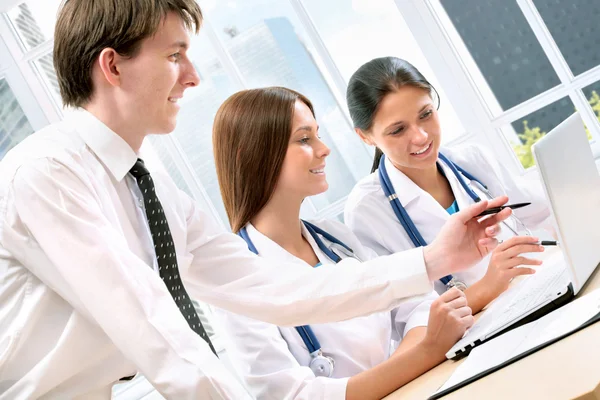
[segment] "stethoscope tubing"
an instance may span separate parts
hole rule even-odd
[[[381,185],[385,195],[389,202],[399,222],[407,233],[415,247],[422,247],[428,244],[425,240],[399,200],[394,187],[389,177],[385,163],[385,155],[382,155],[379,163],[378,174]],[[468,179],[477,183],[483,187],[487,191],[487,187],[472,175],[451,161],[441,153],[439,153],[439,159],[447,165],[456,177],[462,187],[472,200],[478,202],[482,200],[475,192],[463,179],[463,175]],[[444,285],[448,285],[453,279],[453,275],[443,277],[439,279]]]

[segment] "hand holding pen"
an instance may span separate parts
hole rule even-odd
[[[523,203],[518,203],[505,205],[497,207],[488,208],[481,213],[476,216],[481,217],[498,213],[506,208],[513,210],[525,207],[531,204],[530,202],[525,202]],[[543,240],[537,242],[538,245],[545,246],[556,246],[560,244],[558,241],[550,240]],[[508,224],[504,223],[516,236],[519,236],[518,232],[511,228]],[[531,232],[521,223],[526,230],[528,235],[531,235]],[[519,223],[520,221],[513,214],[513,218],[517,219]]]

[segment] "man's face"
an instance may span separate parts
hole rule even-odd
[[[117,100],[122,116],[143,135],[171,133],[176,127],[176,117],[180,107],[178,103],[186,89],[199,84],[199,77],[187,55],[190,40],[189,35],[180,17],[174,13],[169,13],[160,25],[156,33],[152,36],[143,40],[138,51],[134,57],[121,61],[120,66],[121,82]]]

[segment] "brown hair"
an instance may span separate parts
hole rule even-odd
[[[268,87],[241,91],[228,98],[217,111],[213,128],[213,148],[217,173],[221,194],[232,230],[236,233],[251,220],[269,201],[275,189],[288,147],[292,129],[295,103],[299,100],[308,106],[314,116],[314,110],[311,102],[302,94],[283,87]]]
[[[168,12],[175,12],[181,17],[188,30],[198,33],[202,20],[201,10],[195,0],[64,0],[59,11],[55,28],[53,60],[58,79],[62,99],[65,106],[80,107],[90,101],[93,92],[92,71],[93,64],[104,48],[111,48],[121,55],[127,57],[133,57],[139,48],[142,40],[152,36],[158,29]]]

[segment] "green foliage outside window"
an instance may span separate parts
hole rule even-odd
[[[521,143],[512,145],[520,161],[524,168],[528,168],[534,165],[534,159],[531,150],[532,145],[548,132],[542,132],[539,127],[530,128],[526,119],[523,123],[523,132],[517,134],[520,139]],[[592,91],[592,95],[588,100],[597,117],[598,121],[600,121],[600,96],[596,91]],[[586,126],[586,131],[589,139],[591,140],[591,135],[588,128]]]

